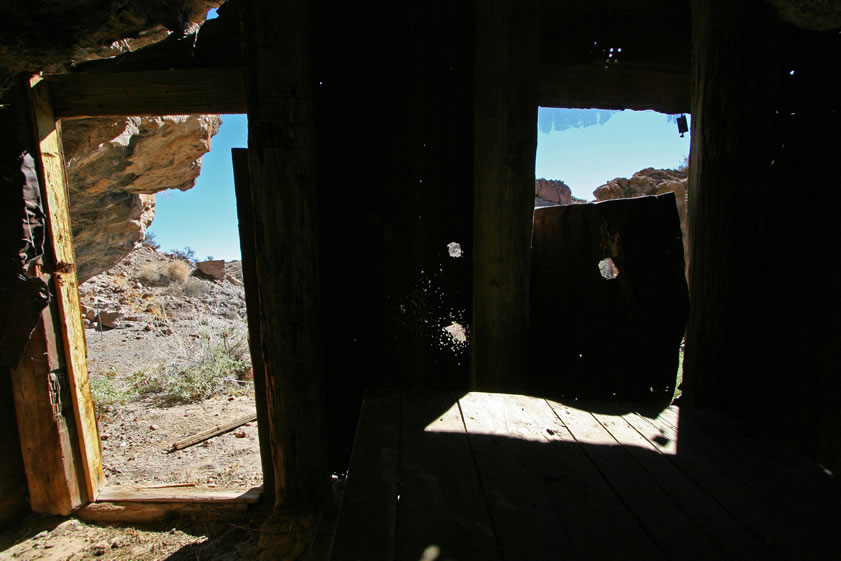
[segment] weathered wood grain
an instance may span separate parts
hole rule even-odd
[[[549,401],[552,408],[578,442],[590,444],[584,447],[585,451],[636,517],[642,526],[668,557],[676,559],[725,559],[726,555],[698,526],[686,512],[681,504],[664,490],[660,482],[649,475],[605,428],[588,412],[563,404]]]
[[[257,420],[257,413],[252,413],[233,420],[227,423],[216,425],[213,427],[179,440],[173,443],[171,450],[180,450],[189,447],[213,437],[230,431],[246,423]]]
[[[426,551],[437,549],[441,559],[501,559],[493,522],[490,516],[458,405],[458,396],[454,393],[406,393],[402,405],[402,424],[400,462],[400,484],[398,497],[396,559],[400,561],[415,561],[423,556]]]
[[[248,76],[249,166],[254,224],[254,244],[257,275],[261,282],[259,309],[268,411],[268,425],[276,506],[283,507],[320,504],[328,486],[325,439],[320,294],[322,282],[319,265],[317,190],[313,112],[312,45],[312,6],[308,1],[296,0],[287,3],[253,2],[246,5],[245,22],[248,40]]]
[[[248,503],[230,503],[178,502],[170,503],[152,502],[101,502],[89,504],[77,511],[74,515],[85,521],[97,523],[150,523],[179,518],[201,521],[219,521],[244,519],[247,515]]]
[[[593,413],[593,416],[611,435],[668,494],[677,501],[686,513],[730,559],[748,559],[753,558],[774,559],[778,558],[766,544],[744,528],[719,502],[673,464],[662,452],[677,439],[663,439],[665,446],[656,445],[614,410],[614,414]],[[653,435],[652,440],[657,439],[659,435]]]
[[[551,445],[560,441],[560,433],[564,430],[544,400],[519,396],[471,392],[458,401],[475,458],[482,487],[492,492],[486,493],[490,514],[493,519],[503,559],[514,561],[524,559],[536,561],[569,558],[581,558],[581,552],[576,552],[572,543],[578,536],[571,536],[559,517],[549,495],[543,478],[533,476],[538,473],[551,477],[565,470],[558,463]]]
[[[528,366],[530,254],[534,201],[534,168],[536,144],[537,76],[537,2],[518,3],[511,0],[493,0],[476,3],[476,57],[475,106],[473,308],[471,355],[471,389],[490,391],[510,391],[523,387]]]
[[[53,276],[61,324],[57,326],[63,336],[65,363],[79,441],[79,447],[88,499],[94,500],[103,482],[101,451],[93,401],[90,390],[86,358],[86,345],[78,292],[67,185],[60,127],[53,114],[46,84],[40,77],[34,77],[30,83],[30,103],[39,145],[40,163],[43,197],[45,203],[49,237],[55,260]]]
[[[184,486],[159,486],[155,487],[133,486],[112,486],[102,489],[96,502],[136,502],[149,503],[154,502],[177,503],[253,503],[258,500],[262,492],[262,487],[255,487],[247,490],[239,489],[215,488]]]
[[[11,370],[15,409],[31,509],[37,513],[66,515],[87,501],[86,487],[81,477],[78,454],[74,454],[76,430],[73,421],[67,388],[66,371],[60,365],[58,356],[60,343],[55,341],[55,330],[52,317],[55,305],[51,304],[42,315],[17,366]]]

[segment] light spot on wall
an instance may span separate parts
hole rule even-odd
[[[607,256],[607,258],[601,260],[598,264],[598,268],[601,275],[604,279],[608,280],[612,280],[618,277],[619,271],[617,267],[611,258]]]
[[[463,255],[462,248],[458,242],[451,242],[447,245],[448,253],[451,258],[461,258]]]

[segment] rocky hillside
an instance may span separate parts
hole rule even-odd
[[[148,367],[154,367],[182,352],[186,341],[218,337],[226,333],[244,341],[247,334],[245,303],[240,262],[210,261],[197,266],[147,247],[140,247],[111,269],[91,278],[79,287],[87,331],[89,364],[92,374],[110,370],[124,370],[131,372]]]

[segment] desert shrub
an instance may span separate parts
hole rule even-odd
[[[170,296],[179,297],[194,297],[206,293],[210,290],[210,286],[207,283],[195,278],[188,278],[184,283],[169,287],[167,291]]]
[[[162,277],[159,264],[154,263],[146,263],[137,274],[137,278],[148,285],[158,285],[162,284]]]
[[[180,283],[184,283],[189,277],[191,269],[188,263],[184,261],[179,260],[166,263],[148,263],[141,268],[137,275],[138,279],[150,286],[166,286],[173,282]]]
[[[89,379],[91,393],[95,406],[97,419],[101,417],[103,412],[103,408],[113,405],[123,405],[135,399],[140,395],[134,386],[131,380],[127,380],[119,377],[116,369],[110,369],[100,374],[92,374]]]
[[[179,260],[169,262],[166,266],[166,276],[175,281],[180,282],[185,282],[190,275],[191,269],[187,262]]]
[[[201,336],[198,348],[193,360],[177,368],[167,377],[165,391],[165,401],[180,403],[200,401],[219,394],[234,394],[243,392],[242,380],[245,374],[251,367],[246,338],[244,334],[234,334],[233,330],[226,330],[221,335],[221,341],[215,341],[206,333]]]
[[[170,404],[197,402],[216,395],[241,395],[253,391],[253,384],[248,375],[251,366],[246,329],[242,327],[226,329],[215,337],[207,331],[202,332],[197,340],[185,336],[180,351],[163,358],[158,366],[138,370],[126,376],[119,376],[115,369],[90,377],[90,384],[98,416],[102,413],[103,407],[118,405],[143,398]]]

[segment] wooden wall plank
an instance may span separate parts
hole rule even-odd
[[[30,83],[30,104],[39,144],[43,199],[45,203],[50,241],[55,259],[53,278],[57,297],[60,323],[57,327],[62,333],[64,345],[65,363],[75,417],[88,500],[93,500],[97,495],[104,479],[102,469],[101,451],[93,401],[90,391],[86,359],[86,345],[78,292],[69,205],[60,127],[53,114],[46,82],[37,76]]]
[[[243,113],[247,111],[245,79],[244,69],[239,67],[122,72],[76,73],[49,75],[46,79],[52,97],[53,109],[56,118],[103,116]]]

